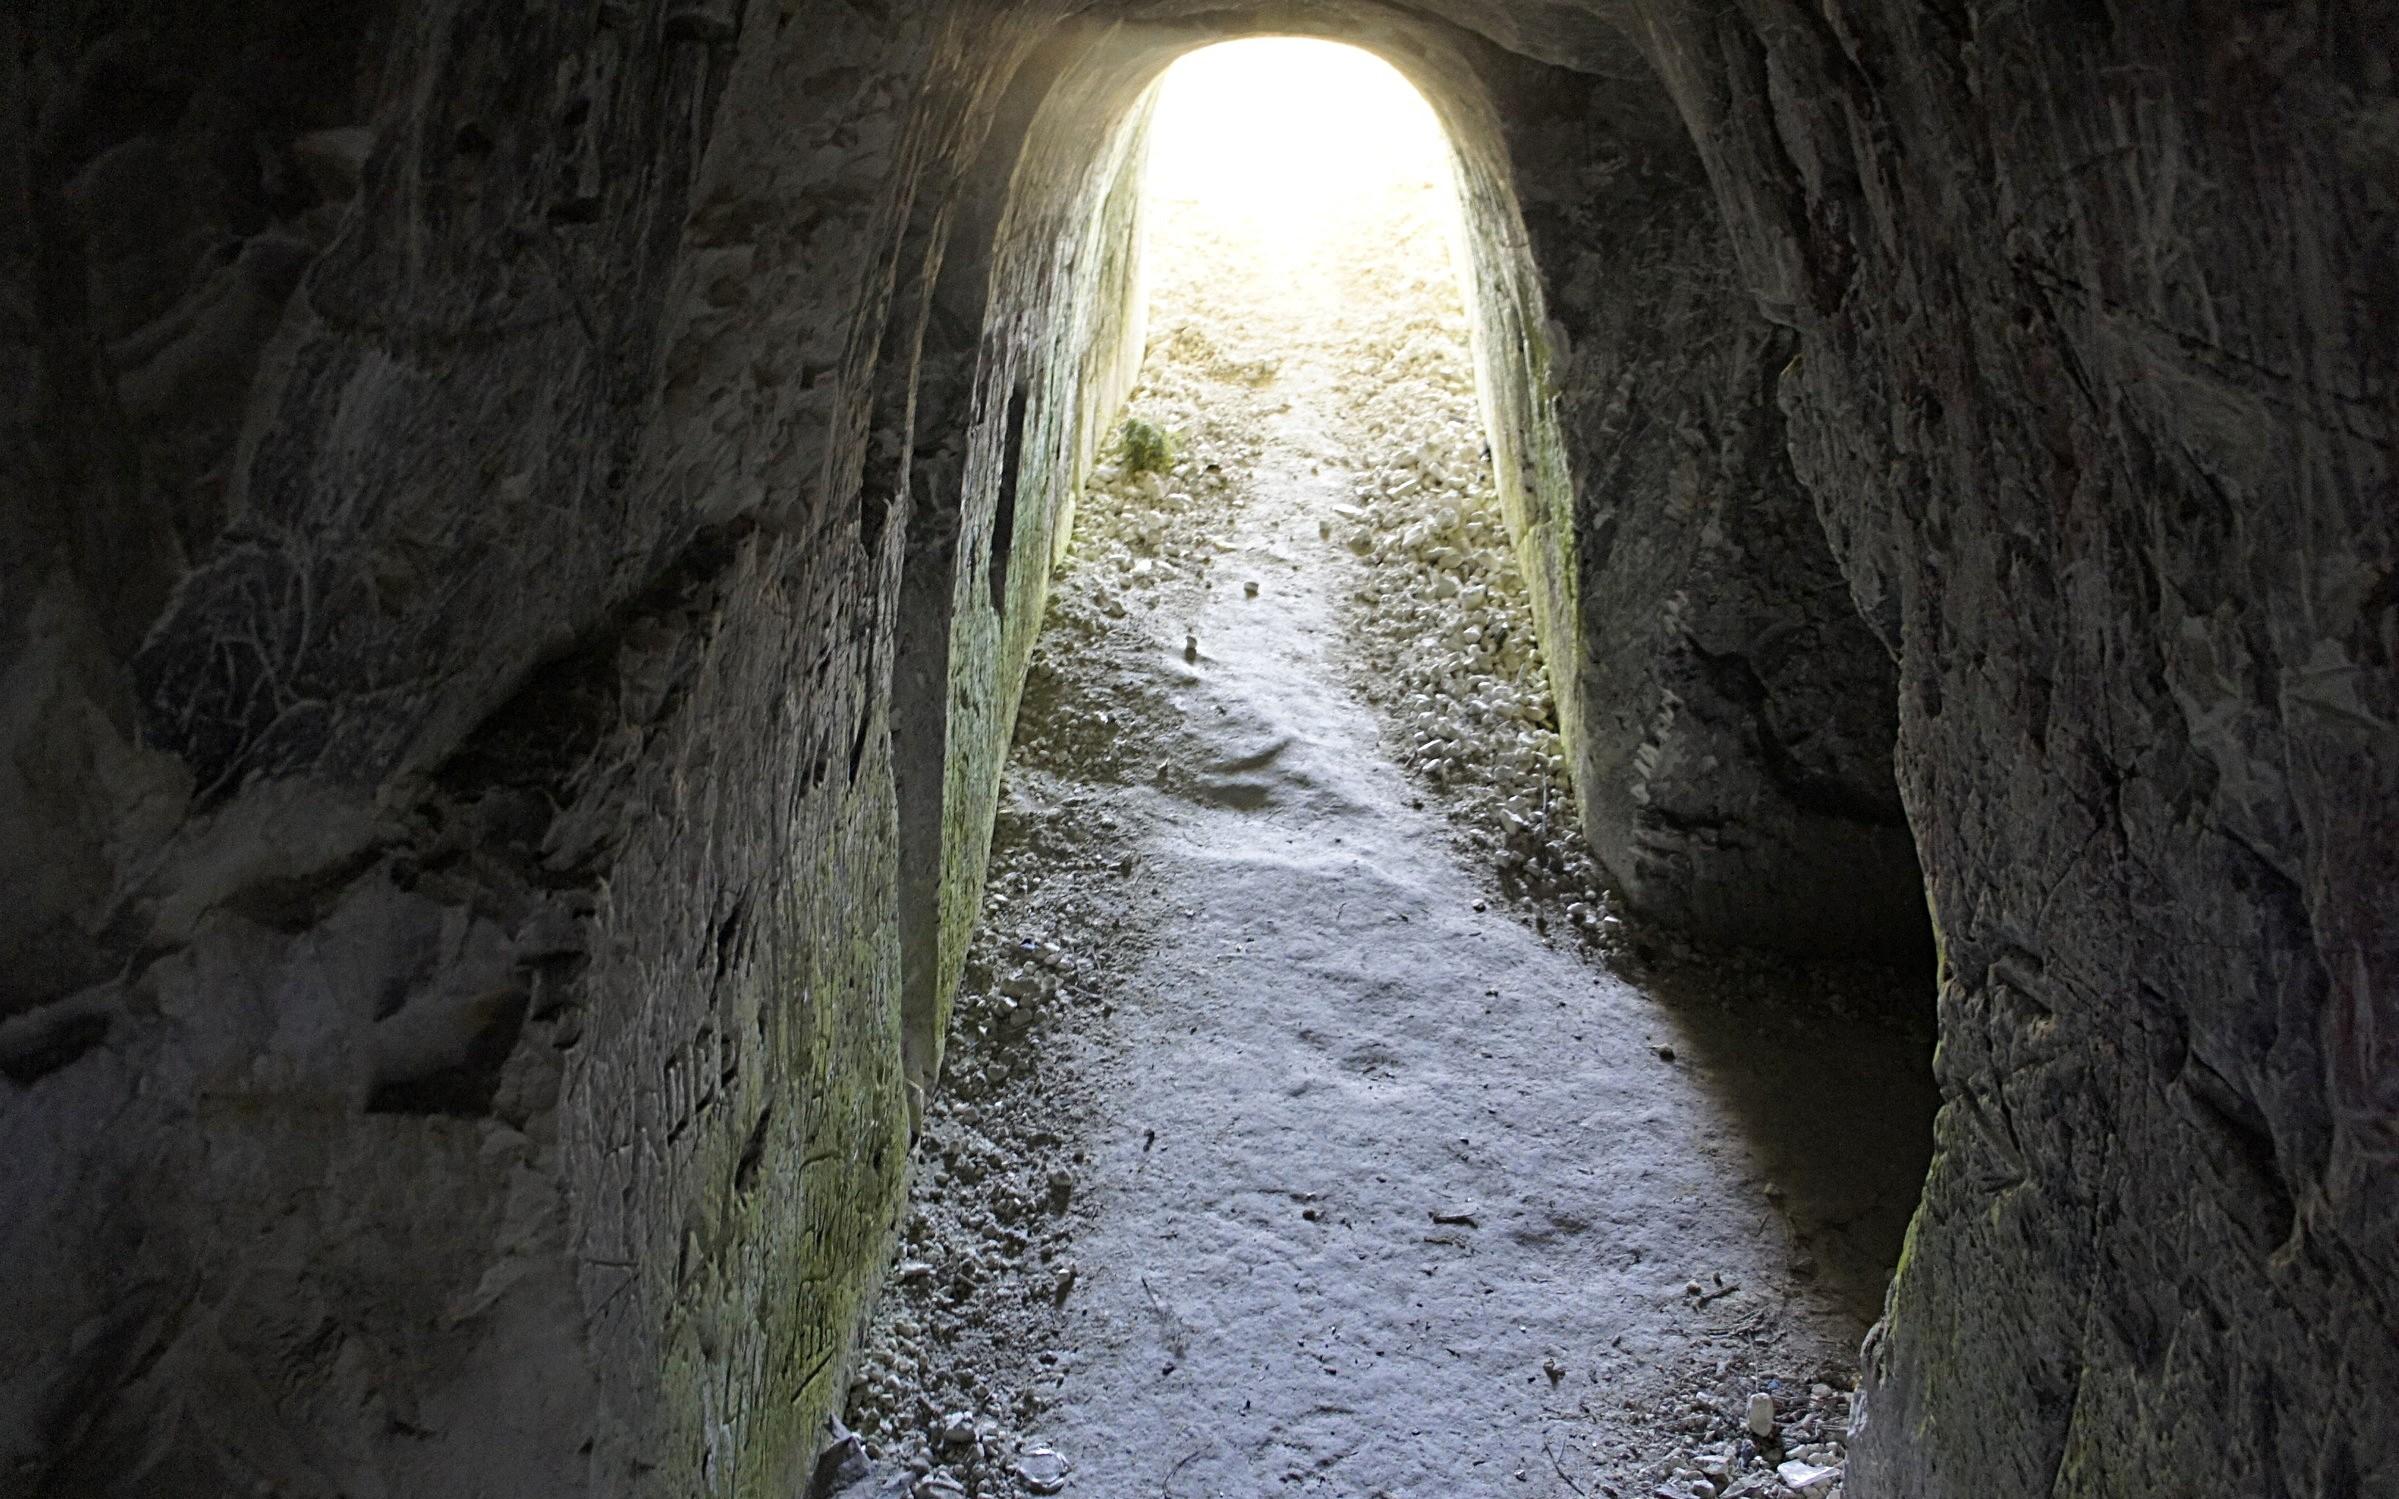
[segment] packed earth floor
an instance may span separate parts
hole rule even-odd
[[[1837,1494],[1858,1347],[1895,1259],[1928,1153],[1930,975],[1690,952],[1614,911],[1578,842],[1541,660],[1482,447],[1463,318],[1430,186],[1403,199],[1331,205],[1311,238],[1278,224],[1205,222],[1194,203],[1154,206],[1151,343],[1130,426],[1084,493],[1020,716],[983,912],[893,1269],[818,1489],[838,1495],[1349,1496]],[[1165,472],[1141,470],[1151,428],[1173,440]]]

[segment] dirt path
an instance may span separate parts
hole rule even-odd
[[[1527,810],[1562,771],[1505,551],[1475,553],[1488,522],[1453,290],[1398,221],[1364,260],[1319,254],[1259,312],[1220,305],[1225,264],[1260,248],[1217,240],[1162,267],[1152,372],[1134,409],[1182,439],[1182,470],[1159,481],[1103,472],[1082,516],[1020,724],[983,934],[922,1153],[916,1215],[852,1412],[878,1462],[853,1467],[858,1492],[1183,1496],[1761,1493],[1837,1465],[1847,1377],[1922,1171],[1929,1098],[1920,1031],[1850,1014],[1888,976],[1678,962],[1607,915],[1561,817],[1527,856]],[[1473,640],[1428,599],[1490,596]],[[1777,1443],[1747,1438],[1747,1399],[1777,1397]],[[1360,526],[1405,524],[1419,518],[1417,545],[1367,547]],[[1404,426],[1414,471],[1440,482],[1394,484],[1389,439]]]

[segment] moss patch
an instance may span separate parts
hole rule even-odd
[[[1123,469],[1131,473],[1167,473],[1175,461],[1175,446],[1172,436],[1165,429],[1138,416],[1128,416],[1119,428],[1119,445]]]

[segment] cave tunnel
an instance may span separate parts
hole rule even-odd
[[[1538,599],[1523,487],[1503,501],[1492,389],[1529,383],[1521,345],[1482,346],[1511,368],[1477,379],[1472,292],[1447,130],[1412,84],[1373,54],[1329,41],[1262,37],[1183,52],[1135,107],[1133,317],[1144,351],[1120,420],[1070,494],[998,789],[981,900],[945,1018],[927,996],[916,1167],[889,1280],[856,1361],[844,1422],[858,1448],[849,1488],[920,1472],[927,1487],[1267,1493],[1299,1475],[1336,1493],[1468,1491],[1543,1454],[1563,1485],[1791,1469],[1811,1489],[1836,1481],[1858,1343],[1876,1316],[1926,1169],[1933,1102],[1922,918],[1837,965],[1838,933],[1740,963],[1651,953],[1684,929],[1611,895],[1579,823],[1557,699],[1583,684],[1549,671],[1572,600]],[[1772,742],[1794,760],[1831,735],[1883,733],[1843,771],[1894,827],[1888,676],[1851,678],[1786,651],[1764,668],[1785,702],[1811,692],[1822,722],[1765,718],[1685,677],[1689,724],[1645,750],[1658,812],[1709,795],[1800,825],[1741,747]],[[1022,553],[1030,400],[993,393],[994,556],[975,601],[999,610]],[[1710,552],[1663,510],[1643,513],[1654,601],[1709,575]],[[1743,1431],[1750,1394],[1773,1401],[1773,1455],[1674,1430],[1698,1399]],[[1760,891],[1848,877],[1844,844],[1800,834]],[[1750,636],[1797,612],[1780,555],[1754,584]],[[1725,527],[1763,531],[1789,486],[1717,512]]]
[[[962,1277],[908,1256],[912,1220],[962,1169],[943,1042],[1054,958],[992,914],[1039,888],[1014,851],[1055,829],[1108,866],[1117,829],[1042,791],[1040,738],[1085,601],[1071,549],[1144,375],[1140,170],[1156,80],[1179,56],[1236,37],[1299,36],[1363,47],[1421,91],[1455,151],[1467,324],[1497,509],[1538,631],[1579,841],[1665,1006],[1680,961],[1911,966],[1938,1025],[1931,1163],[1851,1391],[1744,1387],[1756,1368],[1683,1366],[1777,1310],[1726,1265],[1650,1265],[1648,1226],[1436,1195],[1411,1228],[1428,1263],[1507,1237],[1590,1272],[1574,1346],[1508,1373],[1566,1413],[1448,1491],[1570,1493],[1655,1477],[1693,1494],[2363,1496],[2399,1490],[2399,1020],[2390,911],[2399,907],[2399,506],[2392,503],[2399,96],[2388,29],[2365,7],[1610,0],[1494,4],[660,0],[555,9],[219,0],[151,11],[59,0],[1,18],[0,495],[0,1185],[4,1183],[0,1475],[26,1495],[1072,1493],[1110,1467],[1004,1410],[920,1410],[936,1463],[895,1469],[834,1424],[913,1283]],[[1205,1312],[1137,1277],[1113,1291],[1051,1263],[1062,1316],[1116,1294],[1173,1363],[1208,1343]],[[1751,1067],[1738,1035],[1784,1018],[1766,1001],[1648,1044],[1655,1089]],[[1079,1170],[1165,1170],[1178,1138],[1112,1135],[1016,1193],[1027,1214],[1094,1195]],[[1591,1105],[1549,1154],[1602,1175],[1645,1116]],[[1642,1448],[1631,1389],[1680,1403],[1676,1444]],[[1278,1234],[1342,1224],[1338,1201],[1284,1196]],[[1604,1283],[1657,1299],[1609,1347]],[[1409,1441],[1483,1410],[1466,1377]],[[1163,1421],[1209,1413],[1147,1373]],[[1313,1348],[1314,1371],[1355,1386],[1354,1355]],[[1551,1085],[1563,1050],[1513,1064]]]

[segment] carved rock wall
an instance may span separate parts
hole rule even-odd
[[[880,12],[671,3],[570,15],[265,7],[157,21],[64,5],[8,22],[7,222],[8,493],[8,875],[33,897],[0,915],[0,1138],[11,1166],[0,1324],[27,1353],[0,1383],[0,1468],[12,1490],[63,1494],[492,1492],[789,1495],[803,1484],[882,1261],[958,933],[973,905],[1015,694],[1078,473],[1132,374],[1130,114],[1094,161],[1063,74],[1084,51],[1040,8]],[[916,924],[929,869],[952,931]],[[905,685],[929,659],[938,714]]]
[[[1807,492],[1793,475],[1775,390],[1797,344],[1743,293],[1705,169],[1662,89],[1628,41],[1586,47],[1572,69],[1479,48],[1485,96],[1506,102],[1487,127],[1512,198],[1475,225],[1487,310],[1478,347],[1497,437],[1500,478],[1542,622],[1587,837],[1635,912],[1711,942],[1921,959],[1930,952],[1922,882],[1890,763],[1897,721],[1893,664],[1858,617]],[[1518,265],[1495,250],[1519,245]]]
[[[1943,939],[1938,1154],[1882,1335],[1854,1475],[1861,1495],[2374,1493],[2399,1485],[2399,1436],[2384,1415],[2399,1385],[2399,1112],[2394,897],[2399,891],[2399,515],[2392,484],[2399,252],[2393,37],[2367,9],[1853,4],[1650,7],[1649,43],[1709,164],[1744,271],[1769,312],[1798,331],[1800,358],[1781,384],[1794,452],[1865,614],[1900,657],[1900,772]]]
[[[885,310],[904,277],[909,189],[972,128],[991,68],[961,68],[965,32],[923,18],[679,3],[528,12],[502,7],[43,7],[8,18],[5,283],[8,752],[6,954],[0,1143],[10,1164],[0,1321],[21,1353],[0,1383],[0,1470],[12,1492],[158,1493],[792,1493],[841,1388],[848,1331],[875,1277],[905,1154],[887,685],[904,525],[873,526],[864,473]]]

